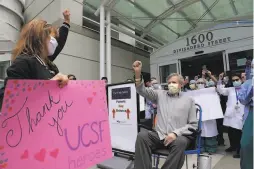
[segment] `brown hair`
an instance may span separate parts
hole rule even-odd
[[[34,56],[37,55],[43,59],[44,61],[48,62],[47,55],[48,54],[47,49],[47,45],[46,43],[49,37],[52,32],[57,32],[57,30],[52,26],[48,24],[47,23],[47,22],[43,20],[38,20],[36,19],[29,22],[29,23],[24,26],[20,34],[20,37],[13,51],[12,56],[12,60],[15,60],[18,55],[25,54],[30,56]]]

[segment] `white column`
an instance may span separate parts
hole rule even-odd
[[[105,10],[103,4],[100,8],[100,79],[105,76]]]
[[[108,82],[110,85],[112,77],[111,74],[111,15],[110,11],[107,11],[106,16],[107,25],[106,30],[106,36],[107,34],[106,39],[106,66]]]

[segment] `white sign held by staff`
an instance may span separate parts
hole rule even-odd
[[[139,99],[140,111],[145,111],[145,98],[140,95],[139,94]]]
[[[195,103],[200,105],[202,109],[202,121],[212,120],[217,119],[223,118],[223,112],[221,107],[219,95],[217,93],[214,86],[210,88],[208,88],[186,92],[183,94],[192,97],[195,101]]]
[[[108,88],[108,102],[109,118],[111,138],[111,141],[113,149],[121,150],[133,153],[135,152],[135,143],[138,132],[137,99],[137,95],[135,85],[134,83],[126,83],[128,84],[123,84],[109,85]]]

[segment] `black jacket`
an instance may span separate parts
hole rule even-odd
[[[65,21],[59,29],[59,37],[56,39],[58,43],[58,45],[53,55],[51,56],[49,56],[49,60],[53,62],[57,57],[60,53],[64,47],[65,44],[68,36],[70,25],[67,23]]]
[[[62,50],[66,42],[70,26],[69,24],[64,22],[62,26],[59,29],[59,38],[57,39],[58,45],[55,52],[52,56],[48,56],[50,61],[46,66],[43,62],[39,57],[30,56],[24,55],[18,56],[7,70],[7,78],[5,79],[4,86],[6,86],[7,81],[10,79],[35,79],[46,80],[50,79],[56,75],[59,71],[57,67],[53,62]],[[1,113],[2,102],[4,95],[4,87],[0,89],[0,111]]]
[[[51,66],[46,65],[41,59],[41,58],[37,56],[38,57],[33,56],[21,55],[22,56],[18,56],[13,62],[10,67],[7,68],[7,76],[4,83],[4,86],[6,86],[8,80],[11,79],[21,79],[48,80],[52,78],[56,75],[55,68],[51,69]],[[2,107],[2,103],[4,95],[4,89],[3,87],[0,91],[1,92],[0,97],[0,108]]]

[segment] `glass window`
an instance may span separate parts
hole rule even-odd
[[[156,25],[153,29],[152,27],[151,31],[152,33],[157,36],[161,36],[162,34],[165,36],[161,37],[161,38],[166,41],[170,41],[170,42],[175,40],[177,37],[177,35],[170,30],[166,28],[166,27],[161,24]]]
[[[242,15],[245,14],[254,12],[253,11],[253,7],[252,9],[253,5],[253,0],[238,0],[234,1],[234,3],[238,12]]]
[[[182,15],[178,13],[175,13],[171,15],[164,20],[163,23],[169,27],[176,32],[180,34],[186,33],[185,32],[189,29],[190,29],[191,26],[185,19]]]
[[[245,66],[246,58],[253,58],[253,50],[247,50],[245,51],[241,51],[233,53],[229,53],[228,55],[229,61],[230,72],[231,70],[232,74],[236,74],[235,73],[240,75],[241,72],[242,74],[245,70]]]
[[[0,90],[3,86],[4,88],[4,80],[0,80]]]
[[[0,80],[3,79],[1,80],[5,79],[6,75],[6,70],[10,65],[10,61],[4,61],[0,62]]]
[[[115,9],[118,12],[123,15],[127,18],[131,20],[144,27],[150,23],[152,19],[147,16],[146,14],[139,10],[136,6],[131,3],[127,1],[119,1],[115,6],[114,10]],[[118,17],[119,20],[121,20],[121,17]]]
[[[135,4],[136,3],[146,10],[150,13],[154,15],[154,16],[158,16],[171,7],[173,6],[171,5],[166,1],[168,0],[135,0]]]
[[[99,7],[101,3],[101,0],[84,0],[83,2],[84,4],[88,3],[96,7]]]
[[[177,67],[176,63],[174,64],[164,65],[159,67],[160,77],[160,82],[163,83],[167,83],[167,77],[172,73],[177,73]]]

